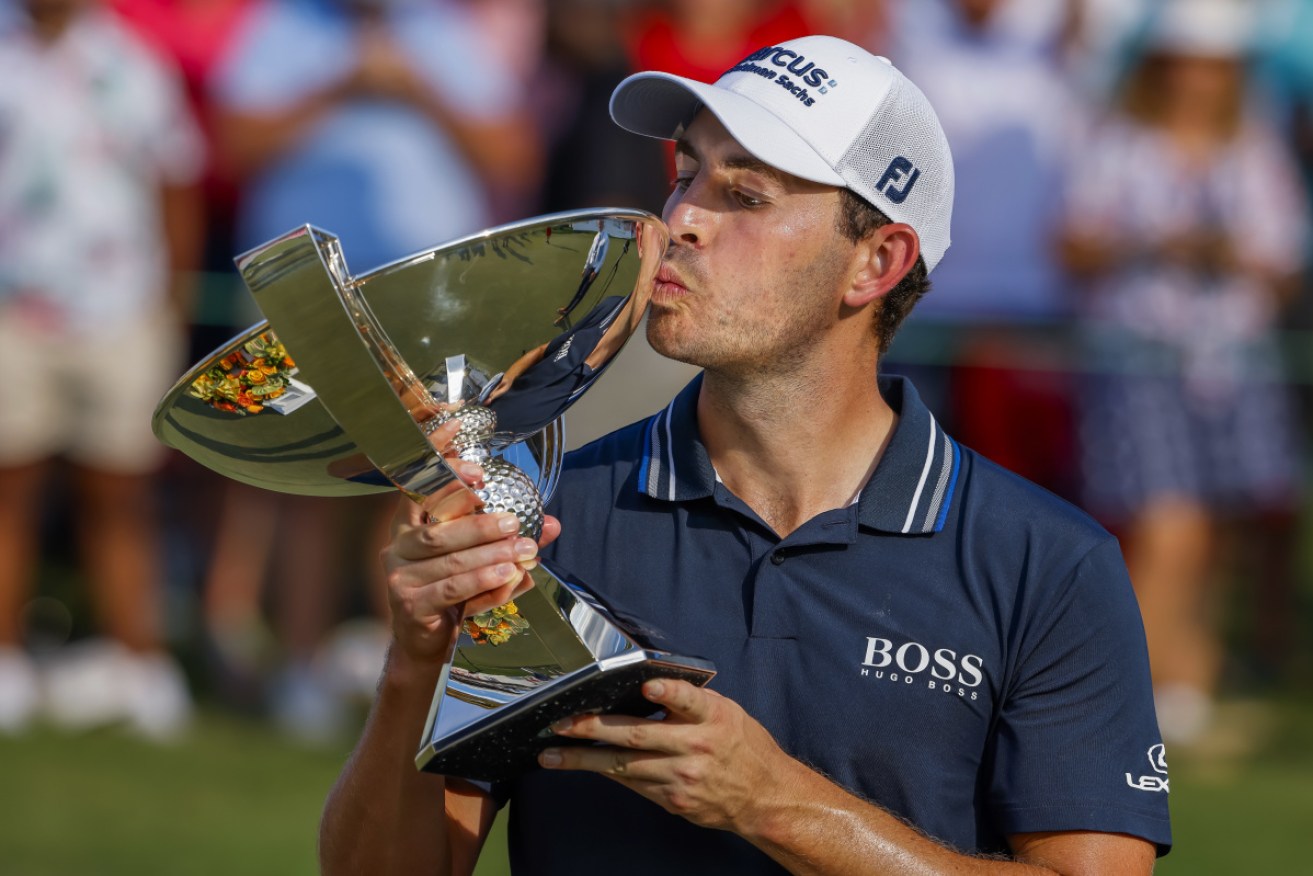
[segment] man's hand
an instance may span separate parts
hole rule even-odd
[[[561,528],[555,518],[545,518],[541,542],[518,537],[519,523],[513,514],[477,514],[481,501],[466,485],[478,487],[484,474],[479,466],[456,459],[448,459],[456,478],[420,505],[404,498],[393,522],[391,538],[381,555],[386,569],[394,639],[363,735],[329,798],[320,831],[320,860],[323,873],[470,873],[497,810],[491,797],[468,786],[449,785],[444,778],[414,769],[415,748],[444,662],[455,641],[463,613],[477,613],[504,603],[533,584],[526,570],[535,566],[538,548],[556,538]],[[433,431],[428,438],[438,452],[445,452],[462,424],[454,418]]]
[[[600,742],[600,746],[549,748],[538,759],[545,768],[599,772],[700,826],[730,830],[747,839],[792,873],[808,876],[872,873],[907,874],[945,873],[1052,876],[1081,876],[1098,873],[1149,874],[1154,866],[1154,846],[1139,838],[1116,834],[1074,831],[1010,836],[1016,860],[970,857],[943,846],[881,808],[851,795],[782,751],[768,732],[732,700],[681,681],[655,680],[644,684],[643,696],[667,710],[665,721],[618,716],[581,716],[553,725],[557,735]]]
[[[395,646],[416,662],[429,663],[442,660],[455,637],[462,618],[503,604],[533,586],[527,571],[535,567],[538,549],[560,535],[559,521],[546,516],[540,542],[516,536],[520,525],[513,513],[475,514],[481,503],[477,496],[455,480],[419,505],[404,499],[393,521],[391,538],[381,555],[386,571]],[[451,459],[450,463],[465,484],[480,487],[483,470],[476,464]],[[441,444],[460,428],[455,420],[436,431],[432,437]]]
[[[654,680],[644,683],[643,694],[650,701],[667,709],[664,721],[611,715],[588,715],[565,720],[552,727],[558,735],[601,742],[605,746],[549,748],[540,755],[540,764],[546,768],[584,770],[603,774],[700,826],[744,832],[755,803],[769,797],[771,788],[790,774],[790,768],[806,769],[782,751],[768,732],[736,703],[715,692],[682,681]]]

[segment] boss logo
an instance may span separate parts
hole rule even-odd
[[[978,698],[977,688],[983,683],[983,658],[973,654],[958,655],[956,651],[946,648],[930,649],[914,640],[896,645],[892,640],[878,637],[867,637],[865,653],[861,671],[862,675],[909,685],[921,683],[929,689],[944,693],[953,693],[974,700]]]

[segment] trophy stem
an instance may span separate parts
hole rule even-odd
[[[460,429],[448,447],[462,460],[479,464],[484,469],[484,485],[473,492],[484,502],[480,513],[512,512],[521,523],[519,534],[537,541],[541,535],[544,515],[542,498],[531,479],[519,468],[492,454],[490,442],[496,428],[497,416],[493,410],[481,404],[467,403],[460,407],[446,412],[430,420],[430,433],[442,424],[453,419],[460,421]]]

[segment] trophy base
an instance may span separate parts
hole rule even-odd
[[[549,726],[557,720],[585,713],[620,714],[647,717],[660,710],[641,695],[641,684],[652,678],[667,678],[687,681],[698,686],[705,685],[715,673],[708,661],[660,653],[627,654],[621,661],[595,663],[500,708],[487,719],[421,748],[415,764],[423,771],[483,781],[504,781],[537,767],[536,757],[544,748],[592,743],[553,735]]]

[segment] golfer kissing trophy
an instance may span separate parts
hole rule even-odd
[[[415,500],[468,487],[455,476],[444,456],[477,461],[485,470],[484,487],[476,491],[486,511],[514,511],[525,537],[540,537],[544,504],[557,485],[563,453],[562,414],[603,371],[642,319],[668,235],[659,219],[642,211],[609,209],[548,215],[501,227],[433,248],[361,275],[351,275],[336,236],[309,225],[296,229],[236,258],[239,271],[265,318],[192,368],[163,398],[152,420],[157,438],[226,477],[268,489],[305,495],[344,496],[399,489]],[[530,573],[536,586],[507,604],[465,619],[453,652],[444,666],[415,761],[421,770],[482,780],[502,780],[534,767],[541,748],[571,743],[548,729],[555,720],[588,711],[648,715],[656,710],[638,690],[645,679],[664,676],[704,684],[715,672],[709,661],[675,654],[653,627],[598,598],[564,571],[544,562]],[[455,417],[454,440],[436,449],[431,435]]]

